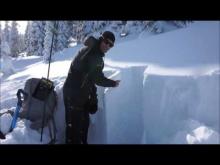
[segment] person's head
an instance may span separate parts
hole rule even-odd
[[[111,48],[114,46],[115,38],[114,34],[113,33],[109,31],[106,31],[100,36],[99,40],[100,38],[100,48],[101,52],[105,53]]]

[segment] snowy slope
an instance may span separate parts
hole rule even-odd
[[[143,73],[143,65],[137,69],[137,67],[131,67],[121,72],[122,82],[127,82],[118,89],[109,94],[109,100],[107,103],[107,120],[109,124],[107,131],[108,143],[189,143],[219,143],[219,124],[220,120],[219,109],[219,57],[219,22],[199,22],[191,27],[177,31],[170,32],[149,38],[143,42],[139,41],[129,41],[127,47],[123,43],[118,47],[122,48],[120,52],[115,49],[111,51],[112,54],[110,63],[115,66],[129,66],[128,62],[144,63],[148,65]],[[203,126],[208,134],[198,132],[194,133],[196,129]],[[137,51],[133,55],[129,48]],[[192,137],[196,140],[192,141],[187,137]],[[198,123],[195,127],[193,123]],[[121,57],[126,54],[125,58]]]
[[[106,65],[104,70],[106,75],[116,79],[122,79],[119,88],[107,89],[101,87],[98,89],[99,99],[99,110],[96,114],[91,116],[91,123],[89,133],[89,143],[102,144],[122,144],[181,143],[185,144],[204,143],[219,143],[219,124],[220,120],[219,109],[219,78],[220,74],[219,57],[219,45],[220,23],[213,21],[206,22],[203,21],[194,23],[189,27],[153,36],[146,35],[142,33],[140,37],[117,43],[117,40],[114,48],[108,52],[105,59]],[[13,63],[17,72],[9,77],[3,77],[1,81],[1,111],[11,108],[15,108],[16,102],[15,96],[17,89],[23,88],[25,82],[28,78],[35,77],[46,77],[48,65],[42,62],[41,57],[21,57],[18,59],[14,59]],[[57,91],[59,98],[58,109],[55,115],[58,128],[58,143],[64,143],[64,110],[62,96],[62,86],[67,74],[71,60],[76,52],[82,45],[64,50],[55,54],[51,67],[50,77],[55,82]],[[0,143],[39,143],[40,133],[36,131],[30,130],[28,121],[19,121],[16,129],[11,133],[7,134],[7,140],[0,140]],[[6,127],[5,123],[9,120],[7,116],[1,116],[1,129]],[[47,143],[49,139],[47,130],[43,143]]]

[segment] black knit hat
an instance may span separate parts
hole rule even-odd
[[[114,44],[115,40],[115,37],[113,33],[109,31],[105,31],[102,35],[102,36],[104,39],[108,39],[112,41]]]

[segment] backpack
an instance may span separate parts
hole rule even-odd
[[[93,36],[89,36],[87,37],[86,37],[83,43],[85,46],[92,47],[96,44],[94,43],[98,40]]]
[[[85,38],[83,42],[84,46],[87,46],[88,48],[88,49],[80,59],[82,61],[86,59],[90,51],[91,52],[95,46],[95,44],[96,44],[98,40],[93,36],[89,36]]]
[[[25,84],[24,91],[27,95],[25,96],[23,101],[21,110],[18,115],[20,118],[24,118],[31,121],[30,129],[31,128],[37,130],[42,127],[42,123],[44,123],[43,127],[48,126],[51,140],[56,140],[56,127],[54,118],[54,114],[57,104],[57,95],[53,88],[48,92],[47,90],[47,95],[44,94],[45,99],[42,99],[42,97],[38,98],[36,98],[36,90],[40,91],[43,89],[40,89],[41,87],[42,80],[46,80],[43,77],[42,79],[36,78],[31,78],[27,80]],[[53,136],[52,134],[51,125],[52,123],[53,131]],[[40,92],[39,93],[42,95]]]

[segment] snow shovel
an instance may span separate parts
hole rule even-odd
[[[10,130],[9,132],[12,132],[16,125],[17,120],[19,112],[22,106],[22,102],[23,102],[21,94],[23,94],[23,99],[25,95],[26,96],[29,95],[25,92],[24,91],[23,89],[19,89],[17,92],[17,96],[18,100],[16,109],[13,115],[13,117]]]

